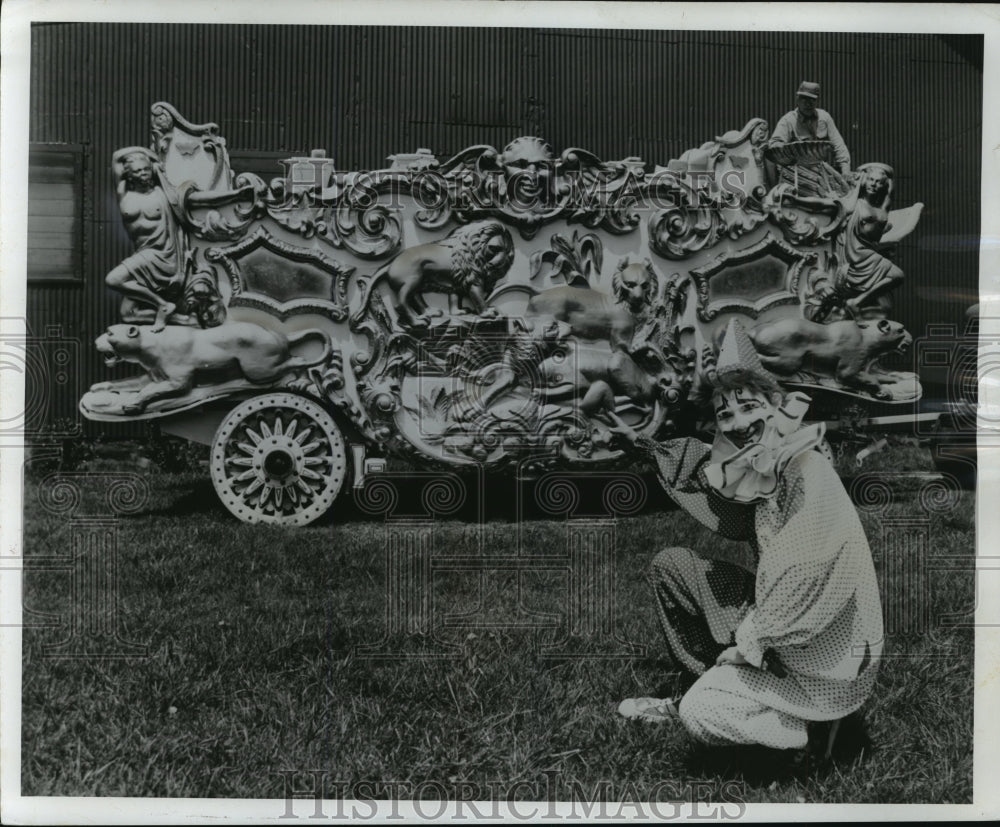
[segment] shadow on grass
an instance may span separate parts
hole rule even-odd
[[[443,514],[429,510],[425,501],[426,478],[413,477],[414,485],[406,476],[389,478],[395,496],[391,512],[374,512],[363,507],[364,495],[347,484],[330,510],[314,524],[320,526],[359,523],[381,523],[387,518],[435,519],[440,522],[475,523],[490,521],[513,523],[528,520],[561,520],[568,516],[578,518],[604,518],[622,516],[605,502],[609,478],[581,476],[571,478],[578,496],[571,514],[560,514],[544,507],[538,494],[538,482],[534,480],[519,481],[512,476],[487,476],[482,483],[472,480],[466,482],[461,502]],[[187,517],[201,515],[234,520],[220,501],[207,474],[167,474],[151,476],[151,495],[149,505],[133,516],[168,516]],[[634,515],[675,510],[676,506],[666,495],[653,473],[640,475],[642,489],[636,502],[628,507],[627,514]],[[373,476],[370,484],[374,484],[381,478]]]
[[[810,743],[809,751],[772,749],[756,745],[733,747],[716,747],[694,746],[690,747],[689,766],[694,774],[715,775],[725,779],[740,779],[754,786],[766,786],[772,782],[805,781],[809,779],[820,780],[830,774],[837,767],[845,767],[868,760],[873,752],[873,744],[862,718],[852,715],[843,720],[829,760],[823,757],[824,744]],[[811,733],[811,742],[815,739]]]
[[[388,516],[395,518],[433,518],[440,521],[475,523],[486,520],[513,523],[528,520],[562,520],[568,517],[597,519],[674,510],[676,506],[667,496],[654,473],[622,475],[631,482],[640,479],[638,495],[634,502],[616,504],[608,489],[612,476],[567,475],[573,489],[573,505],[564,512],[554,509],[553,502],[559,496],[550,493],[548,506],[538,480],[520,480],[506,475],[489,475],[480,482],[472,478],[464,478],[465,490],[461,493],[462,501],[445,513],[437,513],[428,509],[425,499],[426,488],[423,480],[413,480],[417,484],[409,485],[406,477],[397,477],[390,480],[396,497],[391,512],[374,513],[361,507],[362,496],[342,496],[324,519],[331,522],[382,521]],[[379,478],[371,477],[372,485],[376,484]]]
[[[380,523],[387,519],[433,519],[438,522],[477,523],[485,521],[506,523],[573,518],[596,519],[660,513],[678,510],[677,506],[666,494],[654,473],[648,472],[627,477],[641,480],[641,492],[636,502],[619,511],[607,502],[609,476],[572,475],[571,479],[575,494],[572,511],[560,513],[545,505],[538,480],[521,480],[505,475],[490,475],[479,481],[471,477],[463,478],[464,489],[459,494],[461,501],[443,513],[434,511],[426,502],[428,478],[402,476],[387,478],[371,476],[366,485],[388,482],[394,494],[391,510],[375,511],[366,507],[364,491],[346,484],[331,509],[315,522],[319,526],[361,523]],[[167,482],[159,484],[162,499],[153,501],[139,514],[180,516],[213,515],[225,519],[233,519],[221,503],[207,475],[184,474],[159,476]],[[923,480],[904,480],[901,485],[919,485]],[[844,482],[849,491],[854,477],[846,477]]]
[[[200,515],[224,517],[229,515],[219,499],[209,478],[186,474],[182,475],[161,475],[157,477],[151,477],[152,489],[148,507],[137,513],[134,517],[151,516],[175,516],[179,517]]]

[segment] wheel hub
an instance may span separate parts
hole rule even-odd
[[[297,445],[293,447],[287,444],[288,440],[272,439],[260,445],[258,451],[259,457],[255,462],[255,467],[263,470],[267,481],[285,481],[293,476],[297,476],[302,458],[301,450],[296,451]]]

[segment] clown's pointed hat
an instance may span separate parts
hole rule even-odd
[[[733,317],[730,321],[722,340],[716,362],[716,373],[719,377],[732,372],[752,373],[766,378],[773,381],[774,377],[765,369],[746,331],[737,319]]]

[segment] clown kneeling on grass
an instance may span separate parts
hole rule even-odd
[[[655,458],[661,480],[671,498],[706,527],[725,537],[751,541],[757,554],[757,575],[730,563],[702,558],[686,548],[665,548],[652,561],[651,574],[659,617],[671,657],[693,682],[680,699],[636,698],[623,701],[618,710],[623,716],[654,721],[679,720],[695,740],[710,745],[754,744],[777,749],[830,753],[839,721],[861,707],[873,689],[883,637],[882,614],[876,576],[868,543],[854,507],[829,460],[821,452],[823,425],[801,426],[810,399],[801,393],[783,394],[773,377],[764,369],[746,333],[734,319],[726,331],[717,360],[706,365],[703,387],[715,413],[717,432],[713,446],[689,438],[657,443],[622,425],[616,430]],[[829,722],[818,745],[813,722]]]

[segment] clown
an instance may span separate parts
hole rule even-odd
[[[861,707],[874,687],[883,634],[879,592],[869,546],[855,510],[829,460],[821,452],[823,425],[801,426],[809,401],[803,394],[785,395],[763,367],[743,329],[734,320],[727,329],[716,364],[706,364],[704,388],[715,413],[717,432],[712,447],[691,438],[658,444],[622,426],[617,431],[654,456],[666,492],[683,508],[712,531],[729,538],[749,540],[757,554],[757,575],[730,563],[702,558],[686,548],[669,548],[656,555],[650,571],[658,612],[669,652],[691,684],[680,699],[634,698],[622,702],[618,711],[626,717],[657,721],[679,720],[695,740],[710,745],[753,744],[779,749],[805,751],[813,722],[829,722],[828,756],[838,721]]]

